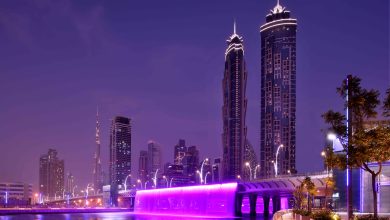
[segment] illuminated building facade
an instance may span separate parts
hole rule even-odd
[[[224,77],[222,82],[223,88],[223,105],[222,109],[223,117],[223,131],[222,135],[223,153],[223,180],[233,180],[237,178],[237,176],[241,175],[244,167],[243,162],[243,154],[247,131],[247,128],[245,122],[247,105],[246,92],[247,73],[245,63],[243,41],[242,37],[236,34],[236,27],[234,24],[234,31],[227,41],[228,45],[225,54],[225,62]]]
[[[295,161],[296,149],[296,131],[295,127],[296,121],[296,42],[297,20],[290,17],[290,12],[283,7],[278,2],[274,8],[266,17],[266,23],[260,27],[261,39],[261,123],[260,160],[260,173],[262,177],[270,177],[275,175],[275,170],[272,162],[278,161],[278,174],[296,173],[296,165]],[[280,145],[283,145],[278,155],[276,159],[276,151]]]
[[[101,161],[100,150],[101,146],[100,141],[100,127],[98,111],[97,110],[96,119],[96,149],[94,157],[94,165],[93,176],[94,190],[98,191],[98,190],[102,191],[103,183],[103,175]]]
[[[148,169],[148,151],[142,150],[140,151],[139,160],[139,167],[138,176],[142,183],[146,182],[149,174]]]
[[[116,116],[112,121],[110,139],[110,184],[116,186],[124,184],[125,179],[131,172],[131,122],[130,118],[120,116]]]
[[[39,191],[41,195],[44,200],[49,200],[53,199],[57,196],[62,196],[64,189],[64,160],[60,160],[57,156],[57,151],[53,149],[49,149],[47,154],[45,154],[40,157],[39,172]]]
[[[24,183],[18,182],[0,182],[0,206],[3,207],[11,207],[26,206],[31,204],[32,202],[32,186],[33,185]]]

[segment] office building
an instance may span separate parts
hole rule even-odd
[[[296,122],[296,42],[297,20],[290,17],[290,12],[280,5],[278,0],[277,4],[266,17],[266,23],[260,27],[261,41],[261,124],[261,130],[260,155],[261,177],[270,177],[275,175],[275,170],[272,162],[278,160],[278,174],[296,173],[296,130],[295,126]],[[278,158],[276,158],[276,153],[279,146],[282,146]]]
[[[186,140],[180,139],[177,145],[174,146],[174,163],[177,165],[182,165],[182,161],[186,154],[187,150],[186,144],[185,141]]]
[[[47,154],[41,156],[39,166],[39,191],[44,201],[51,200],[58,196],[58,197],[63,195],[64,187],[64,160],[60,160],[57,155],[57,151],[53,149],[49,149]]]
[[[131,173],[131,122],[130,118],[120,116],[116,116],[112,121],[110,137],[110,162],[109,166],[110,176],[110,183],[114,190],[116,186],[123,185],[127,176]]]
[[[225,62],[224,75],[222,83],[223,89],[223,105],[222,109],[223,121],[223,131],[222,135],[223,153],[223,180],[233,180],[242,174],[243,168],[243,153],[247,132],[247,128],[245,122],[247,105],[246,92],[247,73],[244,56],[243,38],[236,33],[236,26],[234,23],[234,31],[227,41],[228,46],[225,53]]]
[[[21,207],[31,205],[33,201],[32,200],[32,186],[33,185],[24,183],[18,182],[0,182],[0,206],[3,207]]]
[[[149,173],[150,178],[154,178],[154,177],[157,171],[157,175],[158,175],[160,171],[160,175],[163,172],[162,167],[162,161],[161,148],[159,144],[152,140],[148,142],[148,152],[147,165],[148,163],[147,169]]]
[[[148,166],[148,151],[142,150],[140,151],[139,160],[139,165],[138,178],[142,181],[140,182],[145,183],[148,179],[149,175]]]

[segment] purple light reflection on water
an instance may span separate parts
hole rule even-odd
[[[142,190],[137,192],[135,202],[135,213],[169,215],[169,216],[176,215],[184,216],[213,217],[234,217],[235,213],[234,205],[237,188],[237,183],[227,183],[225,184],[205,185],[182,187],[169,188],[149,190]]]

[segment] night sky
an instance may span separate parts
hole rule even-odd
[[[65,159],[65,170],[73,173],[79,186],[92,182],[93,156],[95,148],[95,116],[97,105],[101,114],[103,163],[105,172],[108,166],[110,120],[116,115],[132,117],[133,141],[132,157],[134,169],[132,173],[137,174],[139,150],[147,148],[147,140],[154,140],[162,145],[164,162],[173,161],[173,147],[180,137],[186,139],[188,145],[199,146],[201,157],[220,157],[222,153],[221,135],[222,131],[222,83],[226,40],[233,30],[233,19],[237,20],[237,32],[244,37],[245,55],[249,78],[247,88],[248,105],[247,120],[249,139],[259,153],[260,109],[260,37],[259,28],[265,21],[265,17],[277,0],[185,0],[104,1],[68,0],[0,0],[0,181],[24,181],[38,185],[39,156],[47,152],[50,147],[58,150],[60,158]],[[383,0],[282,0],[281,4],[292,12],[292,16],[298,19],[297,53],[297,167],[299,172],[318,171],[323,169],[320,153],[326,140],[321,130],[326,127],[319,115],[330,108],[342,110],[342,101],[336,94],[335,89],[348,73],[362,77],[364,87],[379,89],[383,93],[389,86],[389,0]]]

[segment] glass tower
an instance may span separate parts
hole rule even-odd
[[[247,101],[245,94],[246,88],[247,75],[244,57],[244,50],[242,37],[236,34],[236,27],[234,23],[234,31],[227,41],[228,46],[225,53],[225,62],[224,77],[222,82],[223,90],[223,105],[222,109],[223,117],[223,132],[222,136],[223,150],[223,180],[232,180],[241,176],[244,168],[243,155],[246,138],[247,128],[245,122],[246,115]]]
[[[121,185],[125,183],[125,179],[131,172],[131,129],[130,118],[118,116],[113,119],[111,127],[110,144],[110,181],[111,185]]]
[[[296,173],[295,155],[296,147],[296,133],[295,129],[296,115],[296,42],[297,20],[290,17],[290,12],[280,5],[278,0],[277,4],[266,17],[266,23],[260,27],[261,41],[261,105],[260,164],[261,170],[260,175],[263,177],[270,177],[275,176],[277,169],[277,174],[283,174]],[[281,150],[277,153],[278,147]]]

